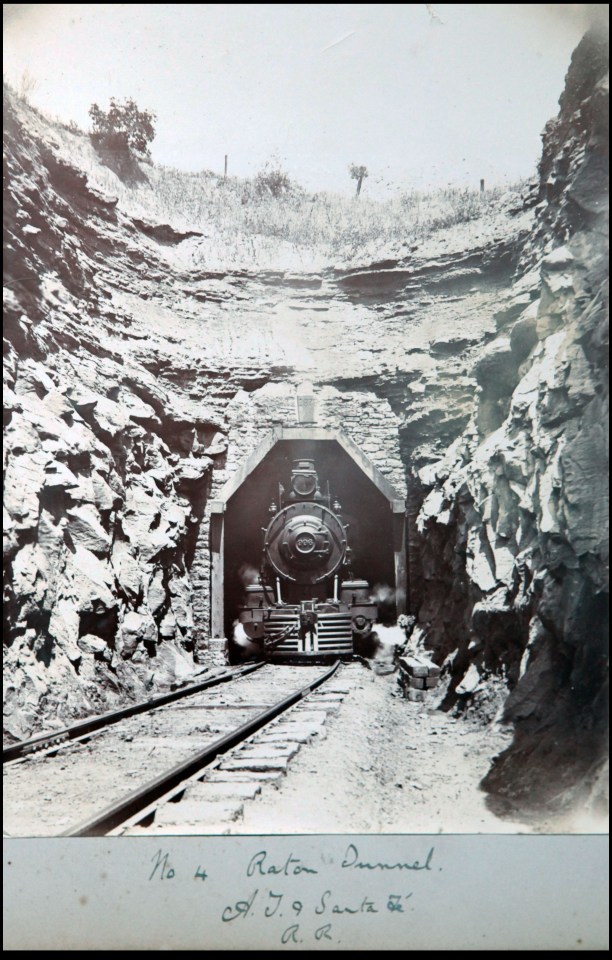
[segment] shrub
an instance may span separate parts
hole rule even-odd
[[[266,166],[263,170],[256,174],[254,181],[255,192],[259,196],[271,196],[277,198],[285,196],[291,192],[292,185],[288,174],[278,167],[276,169]]]
[[[30,95],[38,89],[39,85],[39,81],[31,75],[27,69],[23,71],[18,80],[16,89],[17,95],[21,100],[29,104]]]
[[[133,99],[128,99],[121,103],[111,97],[109,110],[105,112],[95,103],[90,107],[89,114],[92,120],[92,128],[91,138],[94,144],[119,152],[130,153],[146,157],[150,155],[148,144],[154,139],[156,115],[149,111],[141,111]]]

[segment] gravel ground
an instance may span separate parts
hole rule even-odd
[[[496,723],[487,727],[454,718],[423,703],[412,703],[401,697],[396,674],[378,675],[355,662],[343,667],[337,678],[351,688],[337,715],[328,718],[325,738],[312,740],[291,761],[288,774],[275,786],[265,784],[260,795],[245,805],[243,819],[206,827],[206,833],[349,833],[532,832],[532,826],[498,818],[486,807],[486,796],[477,786],[489,768],[492,757],[507,747],[513,734]]]

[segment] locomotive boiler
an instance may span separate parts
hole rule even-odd
[[[369,636],[378,613],[377,606],[370,598],[368,581],[351,576],[351,549],[348,543],[348,525],[343,522],[342,507],[336,498],[332,500],[328,484],[326,493],[322,493],[314,461],[310,459],[293,460],[289,490],[279,483],[278,501],[273,500],[269,508],[269,522],[262,530],[263,537],[261,570],[257,582],[247,586],[243,604],[239,607],[239,621],[250,640],[260,646],[265,656],[272,659],[320,659],[330,656],[350,657]]]

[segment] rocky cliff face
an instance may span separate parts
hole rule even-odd
[[[451,679],[444,705],[464,702],[491,715],[497,709],[516,726],[513,746],[496,760],[484,784],[497,811],[523,815],[566,812],[589,797],[595,809],[599,803],[606,750],[608,562],[607,463],[608,385],[607,239],[608,39],[595,32],[587,35],[574,53],[558,115],[545,129],[536,230],[524,250],[511,308],[497,313],[498,336],[479,354],[474,370],[479,386],[477,405],[469,425],[438,463],[415,470],[415,487],[425,496],[417,521],[418,632],[447,666]],[[501,678],[501,698],[491,697],[491,690]]]
[[[140,696],[158,682],[167,682],[193,671],[194,642],[190,584],[186,567],[212,461],[224,449],[216,415],[187,396],[153,371],[163,361],[154,332],[137,330],[129,313],[112,305],[113,289],[130,287],[147,257],[154,273],[154,256],[139,228],[117,212],[114,198],[101,195],[45,141],[33,137],[10,99],[7,106],[5,181],[7,187],[5,214],[6,259],[4,368],[5,384],[5,485],[4,520],[6,729],[11,736],[22,736],[55,718],[65,720],[126,695]],[[163,240],[170,248],[182,238],[170,235]]]

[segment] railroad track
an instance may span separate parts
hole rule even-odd
[[[57,752],[57,748],[66,744],[86,740],[95,732],[130,717],[153,710],[223,683],[231,681],[261,668],[265,664],[257,663],[221,673],[207,679],[120,709],[92,717],[63,728],[42,733],[23,741],[3,747],[3,764],[26,757],[31,754],[40,752],[53,753]]]
[[[321,674],[320,667],[258,665],[215,678],[218,683],[180,691],[169,700],[167,695],[125,717],[118,717],[95,730],[80,731],[70,742],[48,743],[42,753],[28,754],[20,762],[5,764],[5,819],[9,835],[99,836],[112,834],[173,833],[206,833],[206,823],[239,816],[244,802],[283,774],[290,760],[303,743],[320,733],[328,713],[337,711],[346,689],[319,690],[337,670],[338,663]],[[100,796],[110,801],[101,809]]]

